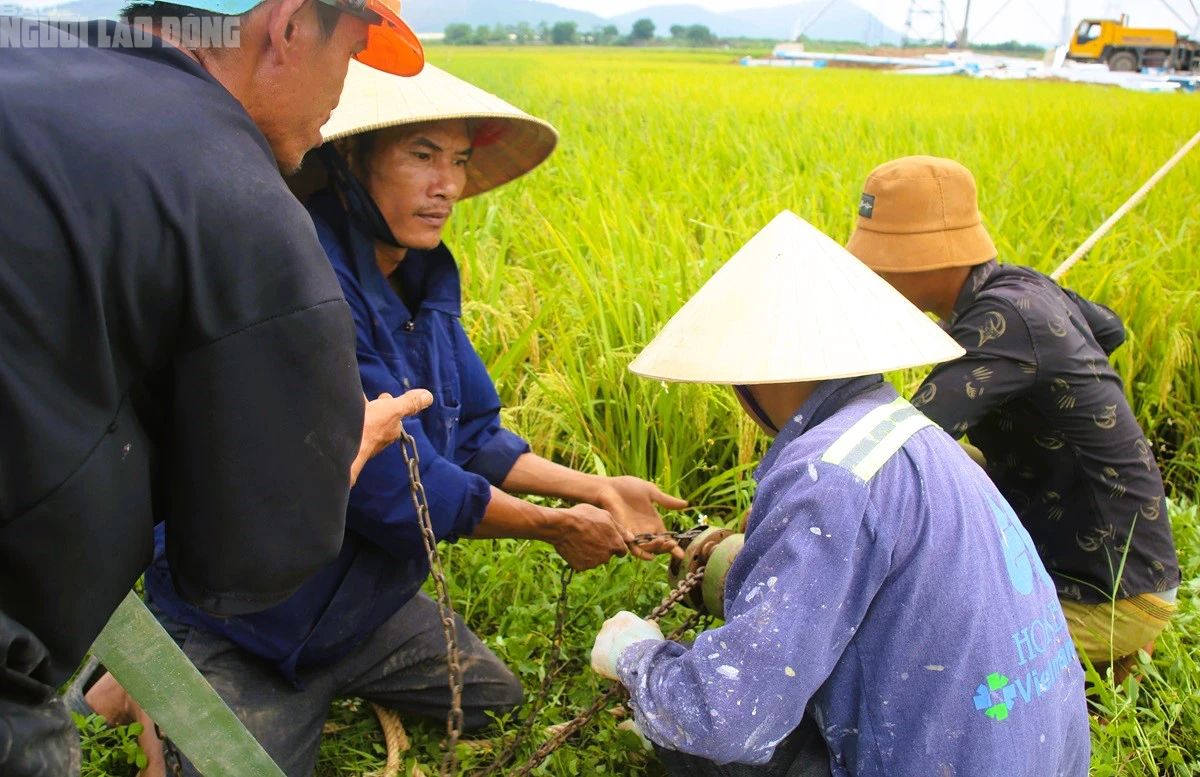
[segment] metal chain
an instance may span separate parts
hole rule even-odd
[[[620,683],[615,683],[586,710],[575,718],[558,728],[554,735],[541,746],[522,767],[510,773],[510,777],[526,777],[551,754],[560,747],[574,734],[584,727],[603,709],[624,691]],[[702,581],[705,567],[701,565],[683,579],[645,620],[657,622],[679,604],[688,593]],[[678,628],[672,632],[668,639],[675,639],[702,621],[706,617],[696,612],[691,616]]]
[[[447,648],[448,677],[451,694],[451,702],[447,717],[448,744],[441,767],[442,777],[451,777],[456,774],[458,766],[457,746],[462,732],[464,721],[462,706],[463,677],[452,602],[440,556],[437,549],[437,542],[419,469],[419,457],[415,440],[403,429],[398,441],[409,473],[412,500],[417,513],[423,542],[434,582],[438,609],[444,632]]]
[[[684,539],[693,539],[709,527],[702,525],[683,532],[666,531],[658,533],[648,533],[636,534],[632,540],[633,544],[641,545],[648,544],[663,539],[669,539],[677,541]]]
[[[677,606],[692,589],[701,582],[706,569],[706,565],[701,565],[687,575],[677,586],[646,619],[652,622],[656,622]]]
[[[415,440],[403,429],[398,442],[409,473],[412,500],[417,513],[423,542],[434,583],[437,604],[447,646],[448,680],[451,692],[451,702],[447,717],[447,750],[441,766],[442,777],[454,777],[458,767],[457,747],[463,728],[462,694],[463,680],[452,601],[440,556],[419,468],[420,462]],[[552,640],[552,648],[555,665],[545,676],[532,708],[513,741],[488,768],[478,773],[478,777],[487,777],[502,768],[528,736],[558,674],[565,663],[562,656],[562,636],[566,616],[568,587],[574,571],[564,566]],[[624,691],[620,684],[614,684],[586,710],[563,726],[539,748],[526,764],[512,773],[516,777],[525,777]],[[701,566],[686,576],[646,619],[655,623],[672,610],[703,578],[705,566]],[[634,544],[645,544],[663,538],[678,539],[696,536],[704,527],[687,531],[635,535]],[[694,613],[669,638],[674,639],[703,620],[703,616]]]
[[[538,693],[533,702],[529,712],[518,728],[513,739],[488,767],[476,773],[474,777],[488,777],[506,766],[518,749],[529,737],[537,718],[550,694],[554,682],[565,665],[565,658],[562,651],[563,633],[568,605],[568,588],[575,572],[564,563],[561,578],[561,586],[558,601],[556,605],[555,624],[551,640],[551,664],[544,676]]]
[[[167,774],[171,777],[183,777],[183,759],[181,754],[170,738],[164,738],[159,731],[159,737],[163,744],[163,750],[164,768]]]

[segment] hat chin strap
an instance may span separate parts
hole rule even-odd
[[[771,420],[753,395],[748,386],[742,385],[735,385],[734,389],[743,400],[752,413],[756,416],[759,422],[774,433],[778,434],[779,430]]]
[[[375,239],[397,248],[404,248],[395,237],[389,225],[366,188],[350,169],[345,160],[332,143],[325,143],[317,151],[335,186],[344,198],[349,212],[363,223]]]

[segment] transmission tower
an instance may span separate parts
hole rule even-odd
[[[927,34],[935,28],[940,29],[940,41],[943,46],[947,45],[948,41],[947,33],[949,13],[945,0],[910,0],[902,40],[902,47],[907,47],[912,41],[917,40],[927,42],[934,39]]]

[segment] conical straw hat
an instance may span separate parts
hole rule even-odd
[[[462,198],[471,197],[509,182],[532,170],[547,159],[557,145],[558,134],[549,122],[533,117],[495,96],[427,63],[419,75],[405,78],[390,75],[351,61],[339,105],[321,131],[326,142],[370,131],[408,124],[455,119],[482,120],[475,134],[476,145],[470,164],[468,182]]]
[[[965,351],[924,314],[836,242],[790,211],[784,211],[745,245],[677,312],[629,367],[637,375],[666,381],[745,385],[812,381],[867,375],[961,358]]]

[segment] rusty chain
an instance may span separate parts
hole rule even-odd
[[[463,674],[460,661],[453,607],[446,578],[437,546],[437,542],[419,469],[419,457],[415,440],[402,428],[399,444],[409,473],[412,500],[417,513],[423,542],[434,582],[437,605],[444,632],[447,648],[448,677],[451,694],[450,708],[447,715],[448,747],[441,766],[442,777],[452,777],[457,771],[458,764],[457,747],[463,729],[464,721],[462,708]]]
[[[570,737],[592,721],[596,715],[623,692],[623,687],[618,683],[613,683],[592,705],[573,719],[559,727],[551,738],[540,747],[523,766],[510,773],[510,777],[526,777],[551,754],[565,743]],[[705,568],[703,565],[687,575],[653,611],[646,620],[656,622],[670,612],[702,580]],[[675,640],[689,629],[695,627],[707,616],[695,612],[666,638]],[[510,745],[510,749],[514,749],[520,742]]]
[[[529,737],[537,718],[549,696],[554,681],[566,663],[562,651],[563,631],[565,624],[568,601],[568,588],[574,572],[568,565],[564,564],[561,576],[559,597],[556,605],[555,624],[551,640],[551,665],[544,674],[541,685],[529,712],[519,727],[513,739],[488,767],[474,775],[474,777],[490,777],[508,764],[520,746]]]
[[[415,440],[403,429],[398,441],[410,478],[410,492],[418,517],[423,542],[435,587],[437,605],[447,645],[448,682],[451,690],[451,702],[447,717],[447,750],[441,765],[441,777],[454,777],[458,766],[457,746],[461,737],[464,721],[462,707],[463,678],[453,608],[419,469],[420,462]],[[568,588],[574,573],[569,566],[564,565],[552,639],[553,666],[546,673],[531,709],[511,743],[485,770],[475,773],[475,777],[488,777],[503,768],[531,733],[537,717],[548,698],[553,683],[566,662],[562,654],[563,633],[568,603]],[[533,755],[523,766],[510,773],[514,777],[525,777],[624,691],[620,683],[613,683],[590,707],[562,726]],[[687,575],[651,613],[646,620],[656,622],[670,612],[702,579],[706,567],[702,565]],[[634,544],[645,544],[664,538],[675,540],[693,538],[707,527],[700,526],[685,532],[668,532],[634,535]],[[675,639],[707,618],[694,612],[667,639]]]
[[[632,542],[634,544],[641,545],[648,544],[663,539],[670,539],[676,541],[687,539],[693,539],[709,527],[701,525],[683,532],[666,531],[658,533],[643,533],[634,535]]]

